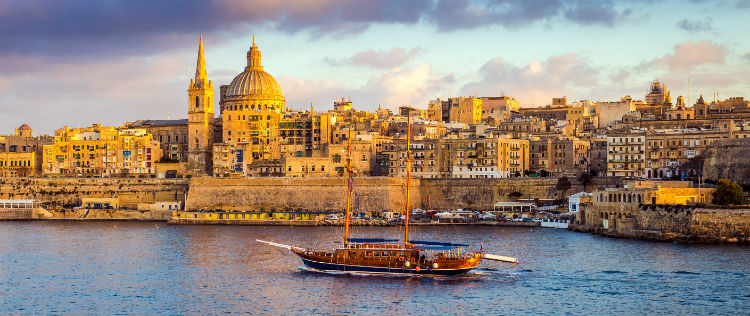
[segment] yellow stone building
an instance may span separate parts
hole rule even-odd
[[[712,203],[714,188],[672,187],[665,187],[657,186],[652,188],[632,187],[634,188],[609,188],[601,190],[595,190],[593,193],[593,201],[594,205],[613,203],[619,204],[623,203],[638,204],[674,204],[685,205],[691,203],[704,203],[708,204]]]
[[[230,153],[235,155],[234,160],[238,163],[246,163],[248,159],[255,160],[278,160],[281,156],[279,145],[279,123],[285,110],[286,104],[281,88],[273,76],[266,72],[261,64],[261,53],[253,38],[253,45],[247,53],[247,65],[243,71],[235,77],[229,85],[220,86],[220,106],[223,130],[222,140],[229,148]],[[243,158],[238,159],[237,155]]]
[[[155,162],[161,158],[161,151],[159,142],[152,139],[152,135],[141,129],[119,129],[112,127],[103,127],[95,123],[92,127],[76,128],[64,127],[55,131],[54,143],[43,147],[42,173],[49,175],[88,176],[123,176],[127,175],[146,176],[156,173]]]
[[[35,152],[0,152],[0,177],[19,177],[32,176],[38,173],[40,165],[40,161],[36,161],[42,156]]]
[[[428,109],[424,115],[430,120],[446,122],[455,122],[467,124],[479,124],[482,120],[483,101],[481,99],[473,97],[457,97],[446,100],[437,99],[429,101]]]

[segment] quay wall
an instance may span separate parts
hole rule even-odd
[[[130,179],[108,178],[62,178],[58,179],[42,178],[0,178],[0,199],[34,199],[43,204],[47,204],[63,206],[68,205],[80,205],[82,197],[119,197],[121,206],[129,208],[136,208],[138,203],[162,201],[183,201],[188,188],[189,180],[185,179]]]
[[[666,241],[717,243],[735,243],[750,244],[750,208],[725,208],[676,205],[643,205],[618,203],[605,203],[601,205],[586,205],[582,208],[576,221],[570,228],[572,230],[616,237]]]

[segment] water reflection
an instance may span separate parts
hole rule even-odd
[[[4,314],[201,314],[242,313],[303,315],[314,314],[451,314],[455,313],[490,314],[598,314],[605,310],[609,314],[736,314],[746,312],[750,298],[750,259],[747,248],[716,245],[688,245],[607,238],[559,230],[504,227],[469,227],[459,226],[419,227],[411,236],[415,239],[448,240],[484,246],[486,251],[520,257],[522,263],[515,267],[495,262],[485,262],[471,274],[458,277],[389,277],[366,275],[333,275],[305,270],[297,257],[285,250],[256,243],[255,239],[271,240],[287,244],[330,250],[340,241],[341,229],[337,227],[167,226],[160,223],[110,222],[0,222],[0,293],[13,293],[0,297],[0,312]],[[400,228],[358,227],[355,232],[357,237],[400,237]]]

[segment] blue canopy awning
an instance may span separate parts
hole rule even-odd
[[[461,244],[444,242],[428,241],[418,241],[410,240],[409,243],[413,244],[424,245],[445,246],[462,247],[466,247],[470,245],[466,244]]]
[[[427,250],[450,250],[454,249],[454,247],[448,246],[417,246],[412,248],[412,249]]]
[[[356,243],[369,243],[390,242],[396,242],[399,240],[397,239],[391,239],[371,238],[349,238],[348,237],[347,242]]]

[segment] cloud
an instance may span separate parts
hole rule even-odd
[[[325,61],[329,64],[334,66],[351,65],[356,65],[367,66],[378,69],[388,69],[402,65],[423,51],[422,47],[415,47],[408,50],[401,48],[393,48],[389,51],[375,50],[368,50],[359,52],[346,59],[340,60],[330,58],[326,58]]]
[[[297,1],[293,0],[211,0],[158,1],[142,0],[116,1],[84,0],[78,1],[8,0],[0,8],[0,34],[4,34],[0,46],[0,54],[15,53],[33,53],[49,55],[117,55],[144,54],[184,44],[185,35],[193,39],[198,32],[226,31],[231,34],[239,28],[266,26],[289,33],[294,33],[305,30],[315,34],[355,33],[364,31],[373,23],[399,23],[414,24],[420,20],[423,12],[430,8],[431,0],[390,1],[384,0],[356,1],[350,0]]]
[[[585,0],[570,3],[570,6],[564,9],[564,15],[566,19],[577,22],[581,24],[599,24],[608,26],[612,26],[618,21],[631,15],[632,10],[626,9],[618,12],[614,8],[614,3],[610,1]]]
[[[709,32],[714,30],[712,24],[713,20],[710,17],[703,21],[690,21],[686,19],[679,20],[676,24],[676,26],[685,31],[690,32]]]
[[[613,0],[580,0],[572,1],[550,0],[527,0],[523,1],[505,0],[486,1],[472,0],[437,0],[435,8],[426,18],[436,25],[441,31],[451,31],[459,29],[470,29],[492,25],[500,25],[514,28],[545,20],[552,20],[558,18],[562,18],[567,21],[584,25],[597,24],[607,26],[613,26],[620,20],[630,15],[630,9],[616,10]]]
[[[330,109],[334,100],[340,97],[351,98],[356,108],[371,111],[380,107],[395,109],[399,106],[406,105],[421,107],[426,107],[429,100],[441,96],[449,96],[455,93],[451,88],[455,82],[453,75],[436,73],[428,63],[423,63],[413,68],[396,68],[379,73],[369,78],[364,85],[356,87],[347,86],[335,80],[314,80],[298,79],[282,76],[277,78],[291,107],[295,109],[308,109],[310,101],[320,110]]]
[[[704,65],[712,65],[724,64],[724,60],[726,53],[724,46],[708,40],[705,40],[700,42],[686,41],[678,44],[674,46],[674,52],[641,64],[638,68],[642,70],[657,68],[667,69],[671,71],[689,72],[698,67]]]
[[[577,95],[582,98],[588,97],[587,92],[590,87],[596,84],[599,72],[580,56],[576,54],[564,54],[550,57],[547,60],[532,62],[524,66],[518,66],[507,62],[501,57],[497,57],[490,60],[479,69],[480,80],[466,84],[461,90],[463,95],[473,95],[475,90],[481,96],[494,96],[503,93],[514,97],[523,105],[533,104],[538,105],[551,103],[551,98],[566,95]]]
[[[204,0],[160,1],[140,0],[118,1],[85,0],[75,1],[19,0],[2,0],[0,4],[0,34],[4,34],[0,46],[0,55],[31,54],[86,59],[104,59],[114,56],[145,55],[166,50],[186,48],[199,32],[212,33],[215,40],[228,40],[252,27],[268,27],[290,34],[306,32],[313,38],[319,36],[338,36],[361,33],[376,24],[393,24],[410,25],[421,23],[433,26],[442,31],[452,31],[498,25],[515,28],[541,21],[559,19],[584,25],[593,24],[612,26],[630,13],[628,9],[618,10],[612,0],[412,0],[406,1],[384,0],[324,0],[318,1],[296,0]]]
[[[27,64],[34,64],[33,68],[42,70],[25,73],[0,73],[0,102],[0,126],[4,129],[24,123],[28,123],[38,132],[51,133],[56,129],[65,125],[74,126],[83,126],[93,123],[101,123],[109,125],[119,125],[125,121],[150,118],[157,119],[165,119],[170,112],[172,118],[186,118],[186,89],[192,73],[189,68],[194,67],[194,57],[185,57],[177,55],[164,55],[145,58],[134,57],[115,61],[99,61],[83,63],[52,62],[27,60]],[[13,131],[0,130],[0,134]],[[185,76],[174,76],[176,72]]]

